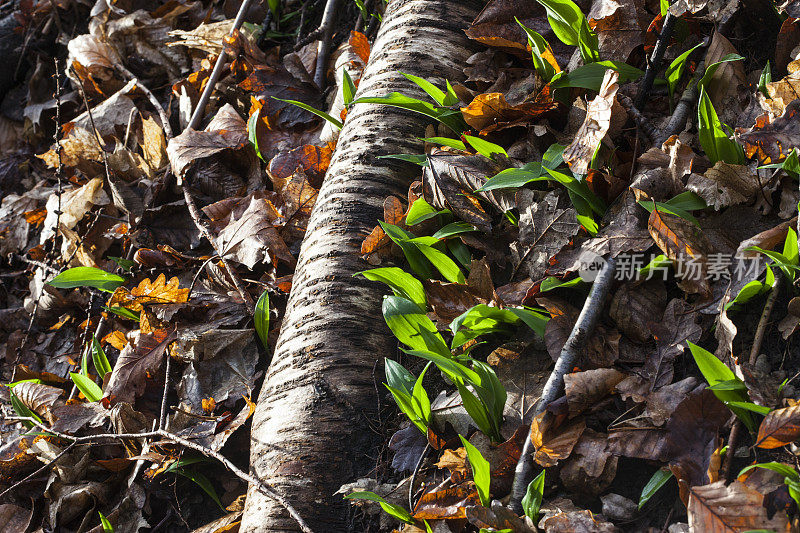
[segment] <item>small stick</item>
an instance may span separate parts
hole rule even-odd
[[[203,117],[205,108],[209,101],[212,93],[221,75],[225,62],[226,53],[223,44],[223,49],[220,53],[210,77],[190,120],[187,129],[197,129]],[[233,36],[241,27],[244,21],[246,12],[250,4],[251,0],[242,0],[240,7],[230,32],[228,36]]]
[[[697,86],[705,70],[703,61],[698,66],[694,74],[687,87],[682,94],[668,123],[663,132],[658,138],[654,139],[654,146],[661,147],[668,138],[681,132],[684,128],[690,114],[699,95],[698,87]]]
[[[408,496],[409,511],[413,513],[414,505],[414,500],[413,496],[414,492],[413,488],[418,474],[424,461],[428,454],[431,448],[430,443],[426,443],[426,445],[421,454],[416,464],[410,480]]]
[[[661,63],[673,31],[677,19],[669,10],[664,19],[662,30],[657,40],[650,58],[647,65],[645,73],[638,91],[635,107],[641,110],[647,102],[648,97],[657,73],[660,68]]]
[[[252,316],[254,311],[255,304],[239,276],[230,266],[223,256],[222,252],[218,250],[208,225],[202,217],[196,203],[187,186],[183,183],[182,188],[187,207],[195,225],[204,237],[209,241],[231,278],[247,309],[248,313]]]
[[[314,80],[320,90],[324,89],[325,77],[325,70],[331,43],[337,11],[338,0],[327,0],[326,6],[323,14],[322,23],[320,27],[323,31],[323,38],[319,41]]]
[[[617,93],[618,100],[625,109],[644,135],[646,136],[648,141],[651,141],[658,136],[656,129],[645,116],[637,108],[628,96],[620,93]]]
[[[314,533],[290,503],[266,482],[248,473],[242,471],[220,453],[208,448],[161,429],[140,433],[100,434],[77,437],[63,433],[54,431],[31,417],[9,416],[3,418],[10,421],[29,422],[43,431],[65,440],[69,441],[73,444],[92,443],[100,439],[135,439],[159,437],[163,439],[190,449],[219,461],[229,470],[239,478],[255,486],[267,496],[281,504],[295,520],[303,531],[307,533]]]
[[[615,259],[607,258],[595,281],[573,328],[544,387],[541,397],[534,412],[534,416],[538,415],[545,411],[548,405],[556,399],[563,387],[563,378],[574,367],[578,353],[592,333],[600,317],[600,312],[603,308],[614,276],[615,266]],[[533,444],[531,438],[527,438],[521,455],[517,463],[508,506],[515,514],[522,514],[522,508],[521,501],[527,489],[533,468],[531,457],[533,453]]]
[[[783,285],[783,278],[781,273],[775,278],[775,283],[766,301],[761,315],[758,324],[751,348],[748,361],[750,365],[754,365],[759,355],[771,314]],[[721,479],[728,479],[730,475],[735,450],[738,444],[739,439],[743,429],[743,424],[737,417],[731,429],[728,441],[728,449],[723,462]]]

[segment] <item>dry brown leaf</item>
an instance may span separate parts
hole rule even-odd
[[[47,420],[52,424],[55,420],[50,410],[63,394],[62,389],[35,382],[23,382],[14,386],[12,390],[21,403],[40,416]]]
[[[742,116],[742,110],[739,100],[739,88],[747,84],[743,61],[728,61],[720,65],[705,88],[722,122],[726,124],[736,125],[740,116]],[[736,48],[720,32],[715,32],[705,56],[705,64],[710,65],[730,54],[738,54]]]
[[[785,158],[796,147],[800,146],[800,129],[798,117],[800,110],[800,100],[795,100],[786,107],[784,114],[774,120],[770,123],[766,123],[766,117],[760,117],[756,124],[746,132],[737,135],[738,139],[742,142],[747,156],[752,157],[757,155],[760,161],[765,164],[777,163]]]
[[[557,108],[558,104],[549,96],[549,90],[543,90],[532,102],[525,102],[515,105],[510,105],[502,93],[489,93],[477,95],[466,107],[461,108],[462,115],[467,124],[477,131],[486,133],[531,122],[547,112]]]
[[[587,409],[598,403],[614,391],[616,385],[625,378],[625,374],[612,368],[601,368],[580,372],[574,372],[564,376],[564,383],[567,403],[569,410],[569,417],[573,418]]]
[[[120,402],[131,402],[144,392],[147,380],[155,377],[162,364],[164,352],[169,344],[176,339],[176,328],[168,329],[161,329],[148,334],[144,333],[139,333],[132,342],[125,347],[120,354],[114,367],[104,391],[103,401],[105,405],[116,404]]]
[[[649,22],[640,4],[630,0],[602,0],[593,2],[587,17],[589,25],[598,36],[600,55],[604,57],[613,57],[623,61],[627,61],[632,51],[644,42],[644,30]]]
[[[789,104],[795,100],[800,99],[800,61],[794,61],[788,65],[789,74],[779,81],[767,83],[766,88],[770,98],[761,100],[762,107],[776,117],[783,115]]]
[[[575,492],[596,495],[600,494],[610,486],[617,472],[618,457],[612,454],[607,445],[608,438],[606,434],[596,432],[591,429],[587,428],[573,449],[571,456],[563,462],[559,475],[560,479],[567,489]]]
[[[677,262],[679,273],[681,273],[681,287],[690,294],[699,293],[706,296],[710,295],[711,291],[706,274],[707,270],[707,256],[712,248],[708,240],[699,228],[692,223],[680,217],[654,209],[651,214],[648,223],[648,228],[653,239],[667,257]]]
[[[596,517],[591,511],[584,510],[582,511],[569,511],[556,514],[542,521],[542,525],[545,533],[618,533],[620,530],[611,523]]]
[[[618,84],[619,73],[609,68],[605,75],[598,94],[587,106],[584,122],[576,134],[574,139],[565,149],[563,155],[564,160],[569,166],[573,173],[579,175],[586,175],[593,156],[611,126],[612,110],[619,85]]]
[[[141,311],[147,306],[155,304],[187,303],[189,288],[180,288],[178,278],[174,277],[167,281],[163,272],[153,281],[147,278],[141,281],[138,286],[130,290],[124,287],[118,287],[110,299],[108,305],[110,307],[123,307],[135,312]]]
[[[799,438],[800,438],[800,404],[788,407],[774,410],[768,413],[760,425],[756,442],[756,446],[766,449],[772,449],[787,445]]]
[[[103,178],[97,177],[90,180],[81,187],[69,190],[62,194],[60,203],[57,194],[53,193],[48,199],[46,204],[47,212],[40,237],[40,243],[45,243],[56,231],[56,221],[58,220],[59,228],[73,229],[91,208],[97,205],[106,205],[111,201],[103,189]],[[60,205],[61,215],[56,214]]]
[[[551,422],[545,421],[546,411],[533,418],[531,426],[530,436],[535,449],[534,459],[541,467],[553,467],[560,461],[569,457],[575,445],[578,441],[587,425],[583,418],[577,419],[555,428],[550,428]]]
[[[747,166],[731,164],[719,160],[712,168],[707,170],[705,175],[691,174],[685,188],[694,192],[717,210],[733,205],[753,202],[758,192],[761,188],[758,178]]]
[[[466,518],[466,507],[480,504],[479,496],[471,481],[455,486],[443,488],[439,490],[435,489],[426,493],[421,497],[412,514],[415,519],[420,520],[461,519]]]
[[[689,488],[688,518],[690,530],[708,533],[720,533],[739,532],[756,529],[767,529],[777,532],[792,531],[785,511],[779,511],[772,518],[768,518],[767,511],[763,504],[765,496],[739,481],[735,481],[726,487],[723,480],[707,485]]]

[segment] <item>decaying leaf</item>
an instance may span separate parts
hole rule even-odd
[[[766,449],[772,449],[787,445],[800,437],[800,404],[788,407],[774,410],[768,413],[761,423],[756,440],[756,446]]]
[[[740,481],[735,481],[726,487],[725,481],[719,481],[708,485],[691,487],[688,507],[689,525],[694,531],[715,532],[743,531],[758,529],[766,529],[778,532],[791,531],[789,521],[784,511],[780,511],[770,518],[763,504],[764,496]]]
[[[718,210],[724,207],[744,203],[750,203],[756,199],[756,195],[762,188],[758,178],[747,166],[730,164],[723,161],[719,161],[703,175],[691,174],[687,183],[687,189],[692,191],[705,200],[707,204]]]
[[[490,93],[477,95],[468,106],[460,108],[464,120],[475,130],[486,133],[510,127],[524,125],[557,108],[558,104],[552,100],[547,90],[537,95],[535,99],[529,102],[524,102],[514,105],[509,104],[502,93]]]
[[[793,148],[800,146],[800,129],[798,115],[800,111],[800,100],[794,100],[786,106],[782,115],[770,122],[766,122],[766,117],[758,119],[755,125],[747,131],[737,135],[738,139],[743,143],[746,155],[750,157],[757,156],[762,163],[767,164],[779,162],[791,153]]]
[[[563,155],[564,160],[569,166],[573,173],[577,175],[586,175],[588,171],[595,152],[611,126],[612,118],[612,111],[614,106],[616,94],[619,87],[618,83],[619,73],[611,69],[607,69],[598,95],[587,105],[585,118],[583,124],[576,134],[572,143],[565,148]]]
[[[585,420],[580,418],[557,427],[551,427],[552,422],[546,420],[546,412],[534,417],[531,427],[530,437],[533,442],[535,449],[534,459],[540,466],[549,467],[556,465],[559,461],[569,457],[575,445],[580,438],[586,426]]]
[[[142,280],[137,287],[129,290],[124,287],[118,287],[109,301],[109,307],[124,307],[133,311],[142,311],[145,306],[163,304],[186,303],[188,296],[189,288],[180,288],[178,278],[174,277],[167,281],[165,274],[161,274],[153,281],[146,279]]]
[[[132,401],[143,393],[148,379],[155,379],[163,361],[163,356],[167,347],[176,337],[176,328],[167,329],[161,329],[148,333],[139,333],[137,338],[123,349],[111,373],[110,378],[104,392],[104,402],[115,403]]]

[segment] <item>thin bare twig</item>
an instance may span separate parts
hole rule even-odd
[[[664,19],[661,33],[660,33],[648,62],[644,76],[640,85],[635,104],[635,107],[640,110],[644,108],[657,73],[659,70],[663,57],[672,35],[677,18],[668,11]]]
[[[776,278],[772,289],[765,303],[762,313],[760,317],[751,347],[748,361],[750,365],[754,365],[760,353],[764,338],[770,319],[771,314],[783,285],[783,277],[780,273]],[[737,417],[731,429],[728,441],[728,450],[725,456],[722,467],[722,479],[728,479],[731,473],[731,469],[736,448],[743,430],[743,424]]]
[[[619,93],[617,93],[618,100],[636,124],[641,132],[646,136],[648,141],[651,141],[658,136],[655,128],[645,116],[640,111],[634,104],[632,100],[626,95]]]
[[[655,139],[653,145],[660,148],[667,139],[673,135],[679,134],[684,128],[690,114],[699,95],[698,84],[705,70],[703,61],[698,66],[692,78],[683,93],[667,125],[660,136]]]
[[[337,13],[338,0],[327,0],[320,28],[323,32],[322,38],[319,42],[315,70],[314,81],[320,90],[324,89],[326,65],[330,48]]]
[[[413,499],[414,491],[414,485],[418,474],[424,461],[428,454],[431,448],[430,443],[425,442],[427,443],[421,454],[416,464],[414,469],[410,480],[408,494],[408,498],[409,510],[413,513],[414,505],[414,497]]]
[[[223,45],[223,48],[218,57],[213,70],[189,122],[187,129],[197,129],[203,117],[205,108],[209,101],[212,92],[221,75],[225,62],[226,53]],[[231,36],[235,35],[242,25],[244,21],[245,15],[250,4],[251,0],[242,0],[240,7],[229,34]],[[178,179],[180,185],[180,176]]]
[[[140,433],[100,434],[77,437],[52,430],[37,420],[30,417],[10,416],[3,419],[20,422],[28,422],[43,431],[74,444],[87,443],[93,443],[102,439],[115,439],[113,440],[152,438],[159,437],[165,440],[193,450],[205,456],[213,458],[219,461],[230,471],[241,479],[255,486],[267,496],[281,504],[298,524],[303,532],[314,533],[311,529],[290,503],[266,482],[248,473],[242,471],[223,455],[211,449],[188,440],[162,429]]]
[[[579,352],[592,333],[598,321],[614,277],[615,263],[614,258],[607,258],[604,263],[596,279],[573,328],[543,389],[541,397],[534,412],[534,417],[544,412],[549,404],[557,398],[563,388],[563,378],[574,366]],[[527,438],[522,452],[517,464],[508,505],[511,510],[519,515],[523,512],[521,502],[531,478],[533,467],[531,457],[533,453],[533,446],[531,438]]]

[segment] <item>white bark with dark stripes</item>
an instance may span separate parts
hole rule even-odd
[[[382,205],[387,194],[404,196],[411,181],[421,175],[417,166],[376,156],[400,153],[422,153],[423,145],[417,138],[423,136],[427,120],[421,115],[382,105],[358,104],[350,111],[315,206],[302,247],[283,324],[253,420],[250,466],[256,474],[286,496],[317,532],[347,532],[347,508],[340,495],[332,495],[343,484],[368,474],[374,463],[381,437],[369,428],[377,407],[376,393],[383,378],[381,359],[392,352],[396,343],[380,315],[382,285],[352,275],[371,266],[360,258],[360,245],[382,216]],[[398,72],[402,71],[431,79],[442,87],[444,79],[463,80],[463,67],[472,50],[463,31],[475,17],[482,3],[477,0],[390,0],[356,97],[383,96],[395,91],[422,98],[428,97]],[[284,510],[251,487],[241,527],[242,532],[297,531],[297,526]]]

